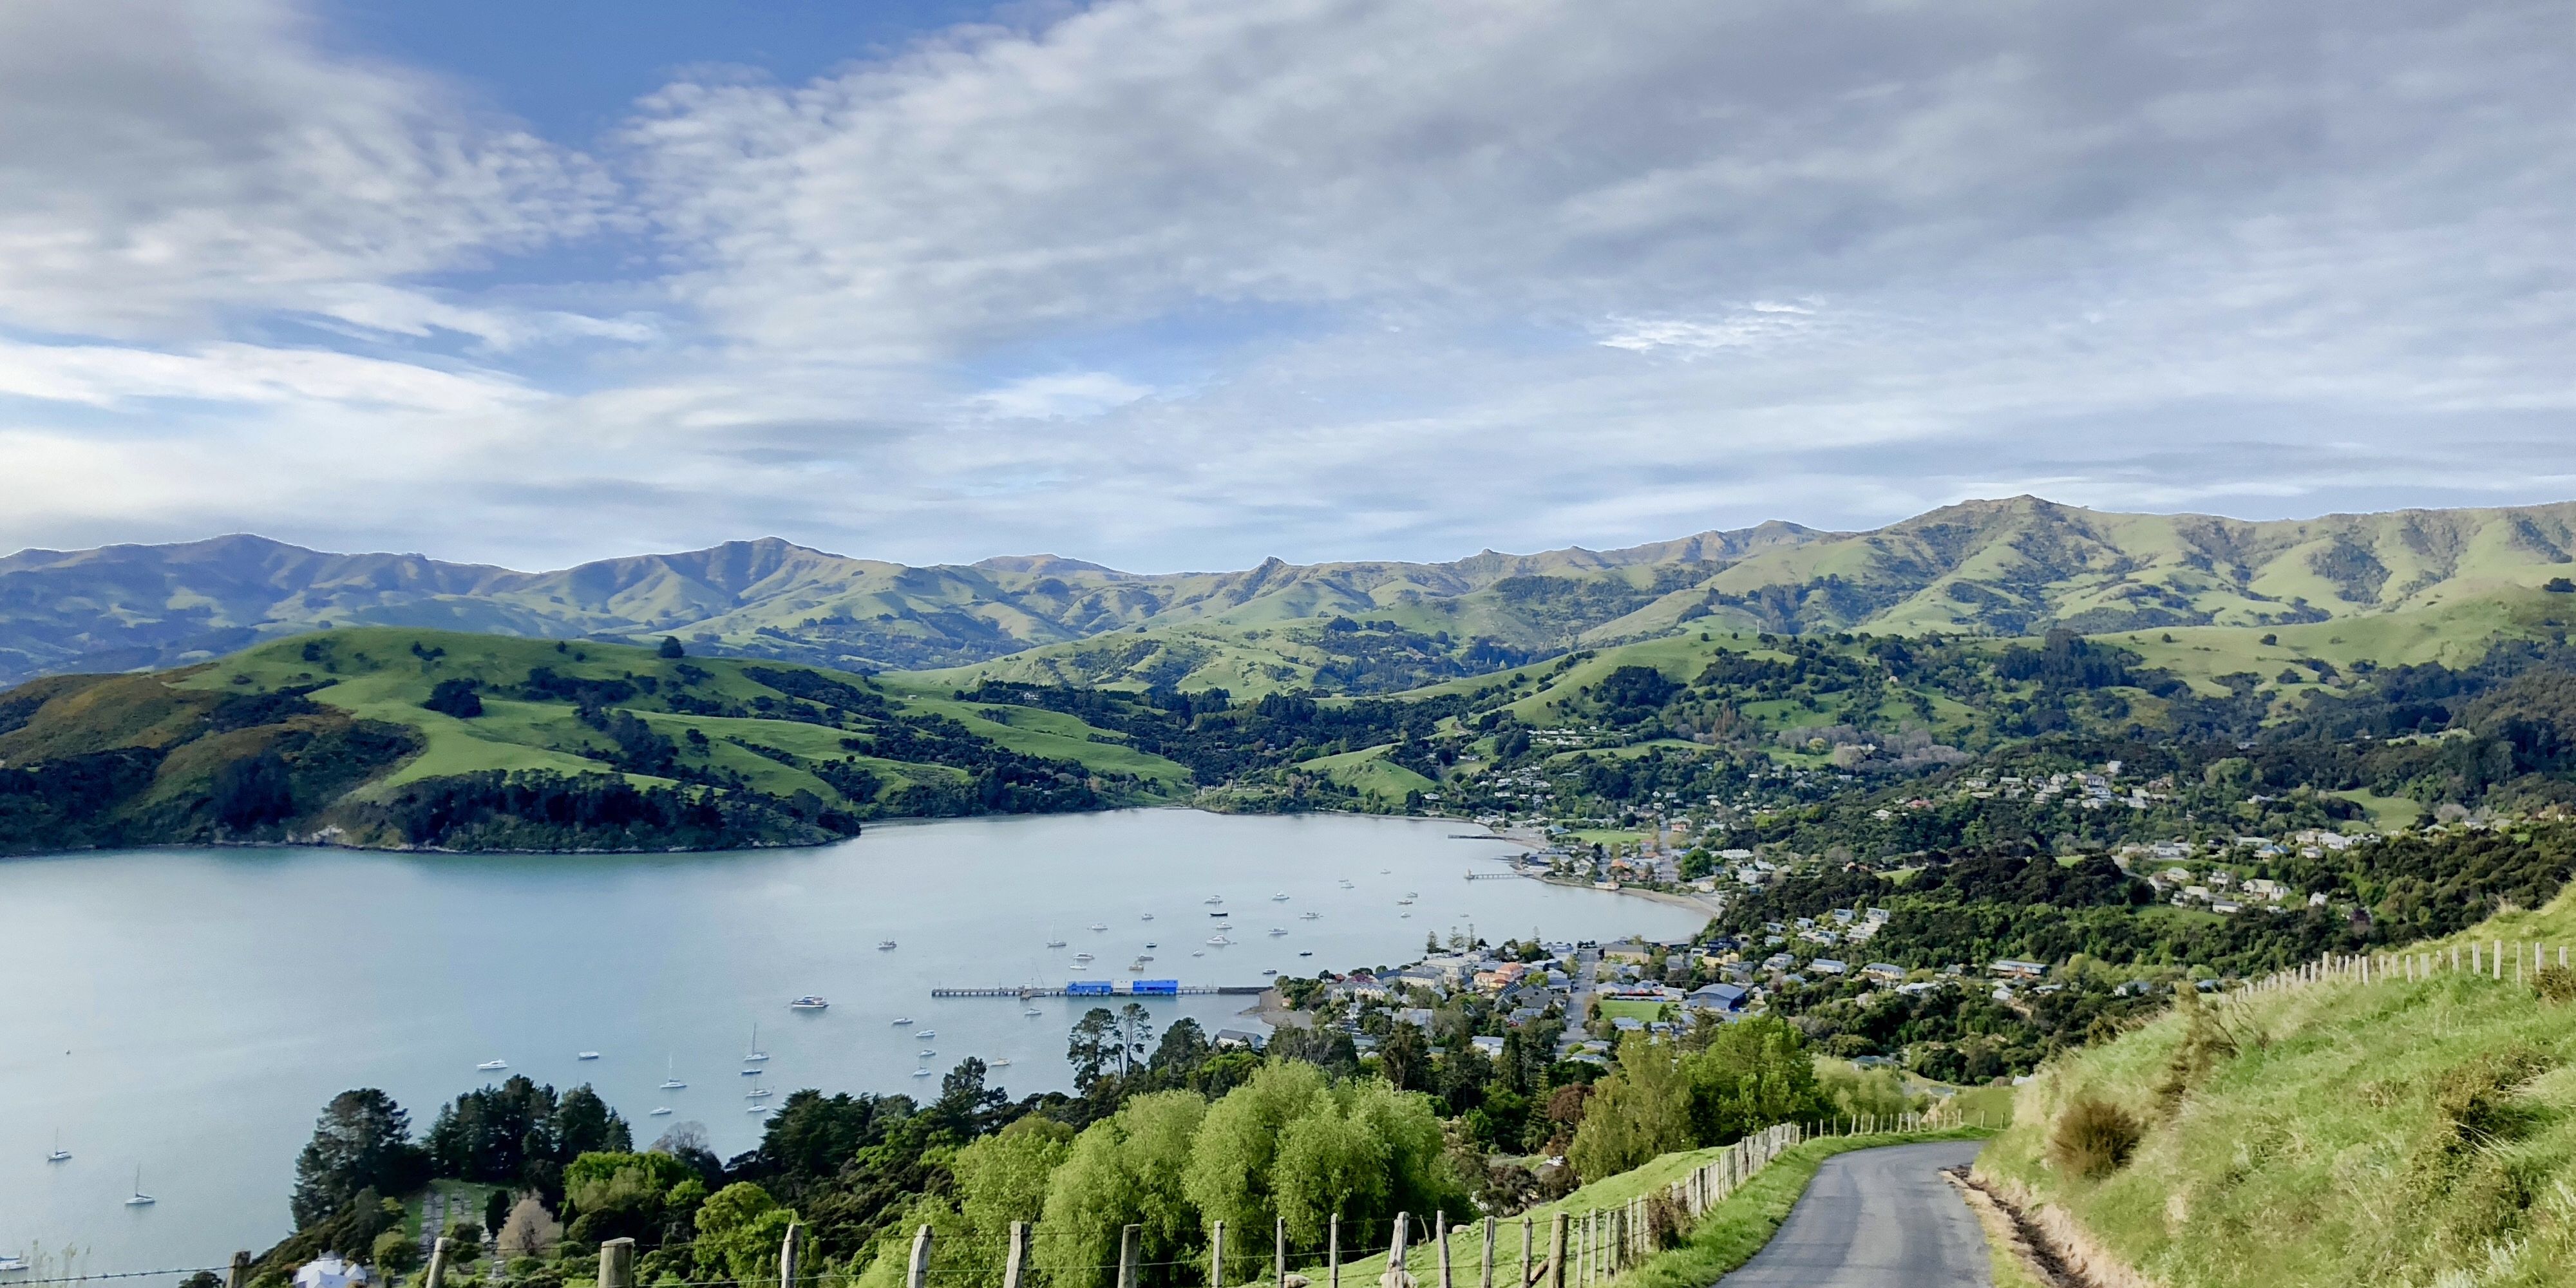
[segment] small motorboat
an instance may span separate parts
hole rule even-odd
[[[1286,936],[1289,932],[1285,927],[1273,927],[1267,933],[1271,936]]]
[[[912,1071],[912,1076],[918,1078],[931,1076],[934,1071],[926,1068],[922,1068]]]
[[[1312,950],[1301,950],[1298,955],[1302,958],[1314,956]]]
[[[1410,919],[1412,915],[1410,912],[1399,913],[1400,919]]]
[[[757,1077],[761,1075],[763,1070],[756,1068],[747,1068],[738,1071],[741,1076],[753,1077]]]
[[[937,1053],[933,1050],[925,1049],[917,1053],[918,1058],[927,1059],[935,1057]]]
[[[766,1099],[774,1094],[773,1090],[764,1086],[757,1086],[747,1093],[745,1099]]]
[[[1096,959],[1094,955],[1086,952],[1087,953],[1078,953],[1074,956],[1073,960],[1077,962],[1087,963]]]
[[[1158,943],[1152,941],[1148,941],[1143,946],[1148,950],[1153,950],[1158,948]]]
[[[1141,920],[1148,921],[1154,920],[1154,914],[1150,912],[1141,914]]]
[[[889,951],[894,950],[897,946],[896,941],[890,940],[879,941],[877,947],[879,951]]]
[[[1260,973],[1265,977],[1275,977],[1280,973],[1274,968],[1266,968]]]
[[[650,1111],[648,1116],[668,1116],[674,1112],[673,1108],[666,1106],[661,1106],[655,1108]]]
[[[594,1061],[600,1059],[600,1053],[596,1051],[583,1051],[576,1054],[577,1061]]]
[[[136,1170],[136,1175],[134,1191],[124,1202],[124,1206],[133,1207],[150,1206],[158,1201],[153,1197],[140,1189],[141,1169],[139,1165]]]
[[[1204,950],[1193,950],[1191,955],[1195,958],[1202,957],[1206,955]]]
[[[828,1008],[828,1001],[816,995],[805,995],[794,999],[789,1003],[790,1009],[805,1010],[822,1010]]]
[[[1271,896],[1271,900],[1275,902],[1282,902],[1289,901],[1290,895],[1284,892],[1276,892]]]
[[[1409,896],[1397,901],[1398,906],[1409,906],[1415,903],[1415,899]]]
[[[1355,889],[1354,883],[1347,879],[1340,879],[1339,884],[1340,888],[1347,889]]]
[[[0,1273],[15,1273],[27,1271],[31,1267],[23,1254],[13,1253],[0,1253]]]
[[[1050,939],[1045,945],[1047,948],[1054,949],[1066,947],[1066,940],[1060,939]]]
[[[1011,1059],[1004,1057],[990,1062],[988,1067],[993,1068],[999,1068],[1010,1067],[1012,1063]]]
[[[1300,914],[1300,919],[1305,920],[1313,920],[1320,919],[1320,913],[1312,910],[1308,910]]]
[[[1132,974],[1141,974],[1147,967],[1145,960],[1140,959],[1133,962],[1127,967],[1127,971]]]
[[[915,1022],[909,1017],[897,1017],[890,1022],[895,1026],[908,1026]]]
[[[487,1072],[504,1070],[509,1067],[505,1060],[495,1059],[481,1063],[476,1066],[477,1070]]]
[[[1222,934],[1209,937],[1205,942],[1209,945],[1214,946],[1221,946],[1229,944],[1231,941]]]
[[[752,1114],[765,1114],[769,1112],[768,1106],[758,1105],[754,1105],[746,1108],[745,1112]]]
[[[1202,902],[1209,905],[1215,905],[1222,904],[1224,901],[1221,895],[1212,895]]]
[[[914,1034],[918,1039],[926,1041],[934,1039],[936,1036],[935,1030],[923,1029],[918,1031]]]
[[[1105,932],[1108,928],[1107,924],[1095,922],[1091,924],[1088,928],[1095,932]]]
[[[1027,1017],[1038,1017],[1044,1014],[1042,1008],[1032,1007],[1024,1008],[1023,1015]]]

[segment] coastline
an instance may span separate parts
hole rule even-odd
[[[1723,900],[1716,896],[1639,888],[1623,884],[1607,890],[1593,883],[1537,876],[1525,878],[1570,889],[1587,889],[1605,893],[1630,895],[1701,912],[1713,919],[1723,912]],[[1458,820],[1461,825],[1485,828],[1485,835],[1454,833],[1449,839],[1491,840],[1520,846],[1525,850],[1535,852],[1544,848],[1542,843],[1527,837],[1503,833],[1487,825]]]

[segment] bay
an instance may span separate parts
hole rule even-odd
[[[1562,938],[1687,935],[1705,923],[1700,912],[1628,896],[1517,880],[1462,881],[1515,852],[1507,842],[1453,839],[1455,822],[1330,816],[1231,816],[1163,809],[878,826],[851,842],[817,849],[643,856],[411,855],[317,849],[171,849],[0,860],[0,1252],[45,1252],[40,1274],[207,1267],[286,1235],[293,1162],[324,1102],[347,1087],[383,1087],[426,1129],[441,1101],[516,1072],[562,1088],[590,1082],[632,1123],[640,1146],[676,1122],[700,1122],[724,1156],[758,1143],[749,1086],[936,1094],[937,1075],[968,1055],[1009,1063],[991,1076],[1014,1096],[1070,1085],[1065,1033],[1089,999],[977,999],[931,999],[931,988],[1128,979],[1131,959],[1151,952],[1144,977],[1223,985],[1417,959],[1427,932]],[[1152,1001],[1157,1028],[1185,1014],[1214,1029],[1261,1027],[1238,1014],[1252,998],[1205,996]],[[1224,899],[1231,943],[1212,947],[1211,895]],[[765,1073],[740,1076],[756,1023]],[[123,1207],[139,1166],[152,1207]],[[828,1011],[789,1011],[791,997],[823,994]],[[46,1163],[58,1131],[71,1162]],[[663,1091],[666,1068],[689,1086]]]

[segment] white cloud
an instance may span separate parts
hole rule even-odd
[[[1023,377],[971,396],[969,403],[1005,418],[1061,420],[1087,418],[1151,395],[1154,389],[1106,372],[1086,372]]]
[[[0,453],[60,470],[0,471],[0,543],[171,534],[178,520],[531,563],[776,531],[862,553],[925,560],[1040,548],[1145,566],[1628,541],[1768,517],[1856,527],[1966,495],[2031,487],[2098,505],[2309,507],[2547,495],[2576,473],[2576,245],[2563,16],[2547,1],[2379,0],[2324,9],[2222,3],[1672,4],[1656,0],[1104,0],[1039,23],[966,29],[802,85],[692,75],[639,105],[605,164],[481,115],[425,73],[328,56],[288,9],[233,2],[151,24],[114,5],[0,7],[0,335]],[[656,238],[609,282],[512,275],[513,258],[604,227]],[[364,482],[389,503],[321,525],[315,500]]]
[[[309,307],[358,284],[473,264],[596,226],[611,190],[587,161],[506,124],[481,120],[434,81],[410,71],[328,55],[316,45],[307,21],[281,0],[81,0],[0,5],[0,322],[22,329],[140,337],[203,336],[222,329],[225,316]]]

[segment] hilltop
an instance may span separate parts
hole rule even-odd
[[[21,552],[0,560],[0,684],[44,674],[186,664],[307,630],[392,625],[548,638],[644,639],[677,634],[697,653],[774,658],[858,671],[982,667],[962,677],[1114,686],[1390,692],[1595,647],[1703,628],[1801,634],[1842,631],[2034,635],[2056,627],[2092,634],[2202,627],[2275,627],[2457,611],[2576,575],[2576,503],[2493,509],[2417,510],[2258,523],[2204,515],[2115,514],[2022,497],[1955,504],[1871,532],[1834,533],[1779,521],[1620,549],[1478,554],[1447,562],[1360,561],[1297,565],[1274,559],[1242,571],[1138,574],[1046,554],[921,567],[848,557],[769,538],[531,573],[396,554],[325,554],[245,534],[177,545]]]

